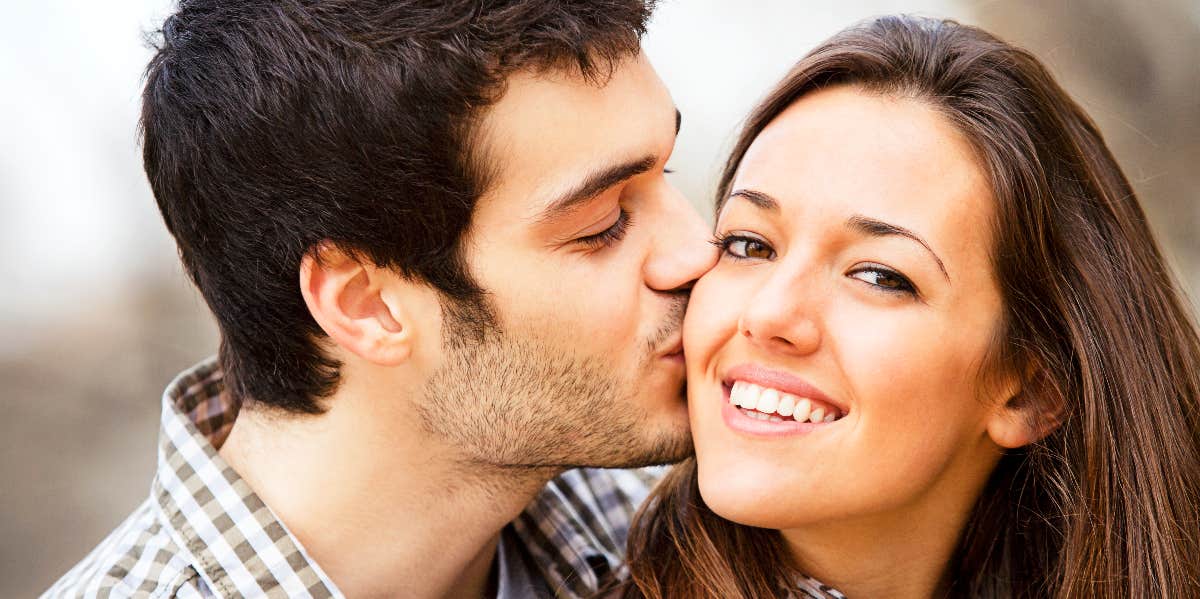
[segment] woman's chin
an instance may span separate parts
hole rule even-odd
[[[762,468],[755,468],[752,464],[736,468],[698,468],[698,486],[705,503],[715,514],[727,520],[748,526],[775,529],[793,528],[804,523],[807,515],[803,508],[804,498],[798,495],[795,488],[799,482],[794,480],[783,481],[777,476],[772,476]]]

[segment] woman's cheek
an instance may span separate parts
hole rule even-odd
[[[722,265],[700,279],[693,288],[684,324],[683,337],[688,384],[689,412],[697,453],[704,453],[720,437],[720,408],[723,403],[723,390],[715,374],[716,360],[737,329],[737,312],[744,301],[735,296],[734,288],[720,270]]]
[[[826,338],[837,345],[838,361],[858,412],[858,444],[851,459],[859,469],[878,472],[881,477],[874,484],[898,498],[911,496],[930,483],[955,455],[977,425],[979,406],[972,398],[972,389],[964,372],[973,348],[965,346],[952,336],[942,335],[939,327],[923,320],[921,314],[848,307],[844,308],[829,320],[830,329]]]
[[[695,374],[699,375],[710,367],[709,361],[719,349],[737,331],[738,309],[745,302],[745,295],[734,293],[740,287],[730,283],[719,265],[696,283],[692,291],[684,324],[684,346],[690,376],[694,365],[698,369]]]

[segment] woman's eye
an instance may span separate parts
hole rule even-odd
[[[916,288],[909,280],[896,271],[878,265],[870,265],[853,271],[848,275],[873,286],[884,292],[893,293],[904,293],[912,295],[916,295]]]
[[[759,239],[742,235],[726,235],[718,238],[714,243],[725,254],[737,259],[772,260],[775,256],[775,252],[767,243]]]

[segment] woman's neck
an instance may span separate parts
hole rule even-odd
[[[947,572],[978,498],[986,483],[992,468],[971,471],[947,472],[942,481],[908,504],[877,514],[819,522],[781,531],[787,548],[801,572],[837,589],[848,596],[897,599],[941,597],[947,595]]]
[[[947,517],[930,524],[918,521],[886,523],[857,522],[852,524],[840,523],[782,531],[787,547],[801,572],[837,589],[848,596],[897,599],[923,599],[940,596],[946,569],[956,547],[961,523],[959,519]],[[953,530],[946,530],[952,519],[955,523]]]

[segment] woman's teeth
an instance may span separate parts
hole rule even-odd
[[[780,422],[791,420],[798,422],[827,423],[837,420],[839,416],[836,408],[808,398],[799,397],[770,388],[765,388],[758,385],[737,380],[732,386],[729,398],[730,404],[742,408],[742,413],[750,417],[765,421]]]

